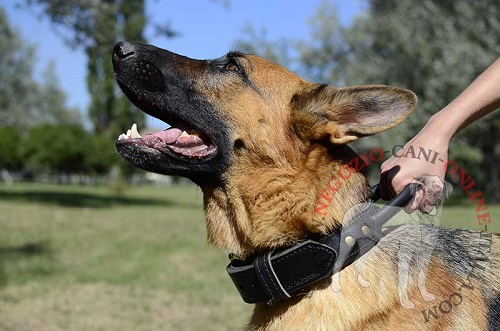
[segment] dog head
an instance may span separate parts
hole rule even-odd
[[[411,92],[401,88],[382,86],[362,86],[338,88],[332,86],[309,83],[282,67],[257,56],[233,52],[214,60],[194,60],[153,46],[121,42],[116,45],[113,54],[113,64],[118,83],[129,99],[141,110],[169,124],[171,128],[147,136],[123,135],[116,145],[118,152],[131,163],[146,170],[168,175],[180,175],[191,179],[203,189],[209,241],[244,255],[263,249],[292,243],[311,232],[314,205],[322,188],[339,167],[347,164],[354,154],[345,144],[361,137],[383,131],[400,123],[412,112],[417,97]],[[366,197],[366,180],[357,173],[340,189],[329,210],[330,227],[341,221],[344,209]]]

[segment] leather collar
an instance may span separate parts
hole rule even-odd
[[[323,235],[315,235],[290,247],[265,253],[246,260],[232,259],[226,269],[241,296],[246,303],[254,303],[265,302],[270,305],[306,293],[311,285],[340,271],[354,262],[373,248],[386,235],[396,227],[384,227],[382,226],[412,200],[417,188],[417,184],[410,184],[397,196],[382,208],[375,206],[372,202],[379,199],[378,186],[372,188],[368,202],[353,218],[346,226]]]

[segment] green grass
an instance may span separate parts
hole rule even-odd
[[[442,209],[442,213],[440,217],[431,217],[434,225],[446,228],[467,229],[472,229],[497,233],[500,233],[500,205],[487,205],[491,220],[490,224],[480,225],[478,221],[476,210],[477,205],[475,205],[469,200],[464,200],[459,203],[459,201],[455,201],[452,205],[446,203]],[[416,214],[408,215],[402,211],[387,224],[392,225],[406,223],[415,223],[419,222],[428,223],[425,218],[419,218],[420,216]],[[487,212],[483,210],[481,210],[480,214]]]
[[[129,188],[123,195],[116,195],[103,188],[71,186],[17,184],[10,188],[0,187],[0,330],[239,330],[249,318],[251,306],[244,304],[224,271],[228,260],[224,253],[215,251],[205,243],[205,227],[202,206],[202,193],[194,186],[184,186],[172,188],[142,187]]]
[[[213,330],[241,330],[251,313],[251,306],[243,303],[225,272],[227,261],[225,254],[214,250],[205,244],[205,230],[201,192],[195,186],[162,187],[130,187],[121,195],[113,194],[105,187],[66,186],[31,184],[17,184],[9,188],[0,185],[0,330]],[[473,204],[465,200],[460,206],[446,207],[442,216],[444,226],[478,228]],[[500,206],[489,205],[492,221],[489,230],[500,232]]]

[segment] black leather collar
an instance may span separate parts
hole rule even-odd
[[[269,305],[308,292],[307,288],[311,285],[342,270],[372,249],[388,233],[394,229],[390,227],[383,229],[383,225],[412,200],[417,188],[417,184],[410,184],[397,196],[382,208],[375,206],[372,201],[378,200],[378,189],[376,185],[372,190],[369,202],[353,218],[347,225],[330,233],[322,235],[315,235],[293,246],[277,251],[270,251],[247,260],[232,259],[226,270],[231,278],[243,299],[247,303],[265,302]]]

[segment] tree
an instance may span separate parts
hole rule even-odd
[[[35,83],[32,78],[33,47],[29,46],[24,46],[20,37],[10,26],[4,10],[0,7],[0,62],[2,65],[0,67],[0,123],[5,126],[27,127],[29,122],[26,115],[32,110],[26,106],[26,100],[30,98],[31,92],[34,89]],[[18,98],[20,94],[24,98]]]
[[[108,174],[112,167],[117,161],[119,158],[118,156],[111,147],[110,149],[109,138],[102,134],[91,134],[86,142],[85,165],[86,172],[93,175],[97,174],[102,175]]]
[[[37,82],[33,77],[33,67],[35,50],[33,46],[27,45],[10,25],[3,9],[0,9],[0,126],[10,126],[20,129],[25,129],[42,123],[79,122],[77,111],[66,108],[66,97],[55,78],[53,67],[49,66],[46,70],[45,81]]]
[[[293,46],[294,41],[284,38],[270,42],[267,40],[267,31],[264,27],[258,30],[250,24],[248,24],[244,27],[243,34],[245,35],[245,39],[238,40],[238,49],[241,49],[248,53],[254,54],[258,54],[274,62],[278,62],[285,67],[290,68],[297,64],[297,62],[293,54]],[[299,70],[301,68],[294,68]]]
[[[59,125],[42,125],[30,129],[21,141],[19,148],[19,152],[25,162],[29,167],[31,171],[38,173],[62,172],[71,173],[81,173],[87,170],[85,160],[89,147],[89,135],[80,125],[63,124]]]
[[[50,62],[42,75],[43,77],[41,84],[38,85],[37,109],[40,117],[39,122],[46,124],[81,124],[82,122],[81,116],[79,110],[75,108],[71,109],[66,106],[67,100],[67,96],[65,92],[61,90],[59,80],[56,74],[55,69],[54,62]]]
[[[344,75],[346,82],[350,84],[371,83],[380,83],[407,87],[415,92],[419,98],[420,102],[415,113],[403,128],[393,132],[407,141],[420,129],[430,116],[451,101],[490,64],[500,55],[500,5],[497,1],[486,0],[470,1],[466,0],[456,1],[425,0],[417,4],[410,1],[389,1],[371,0],[369,8],[369,14],[358,20],[347,32],[345,42],[349,47],[349,62],[355,64],[346,67]],[[498,172],[494,165],[499,159],[500,151],[495,148],[499,145],[500,115],[498,111],[471,126],[455,138],[450,149],[450,157],[462,165],[480,183],[490,199],[500,200],[500,193],[495,188],[500,187]]]
[[[339,22],[335,6],[327,1],[322,3],[311,20],[312,38],[307,41],[294,41],[291,52],[297,52],[302,74],[313,80],[341,85],[382,84],[401,86],[413,90],[419,98],[419,103],[413,115],[399,127],[355,144],[359,148],[368,148],[376,146],[388,147],[406,142],[417,133],[431,115],[447,104],[472,82],[500,53],[500,2],[491,0],[444,0],[425,0],[418,2],[407,0],[367,0],[367,10],[354,19],[353,25],[343,27]],[[498,111],[467,128],[453,140],[450,150],[450,158],[458,162],[479,182],[490,200],[500,200],[500,178],[495,166],[500,160],[499,140],[500,116]],[[261,44],[272,43],[264,40]]]
[[[17,171],[21,169],[23,163],[18,151],[19,144],[21,140],[21,131],[13,127],[0,126],[0,170],[4,170]]]
[[[136,111],[134,107],[127,101],[124,96],[118,93],[110,58],[110,51],[113,44],[120,39],[126,39],[144,43],[143,31],[145,26],[144,1],[125,1],[117,2],[113,0],[99,1],[100,8],[94,19],[95,30],[91,32],[94,42],[86,46],[86,51],[88,59],[88,65],[87,84],[92,97],[89,114],[97,132],[105,132],[115,138],[126,128],[136,121],[140,127],[144,125],[145,115],[141,112]],[[121,26],[118,22],[123,22]]]
[[[79,0],[75,1],[57,0],[24,0],[30,5],[40,7],[42,11],[58,29],[61,36],[66,44],[74,48],[82,47],[88,58],[87,86],[91,96],[91,102],[88,110],[88,114],[97,133],[104,133],[114,140],[123,130],[135,122],[140,126],[144,125],[145,115],[134,108],[117,89],[110,59],[111,49],[116,42],[123,39],[139,42],[145,42],[144,31],[147,22],[144,11],[144,0]],[[157,31],[169,37],[175,36],[175,32],[167,25],[157,26]]]

